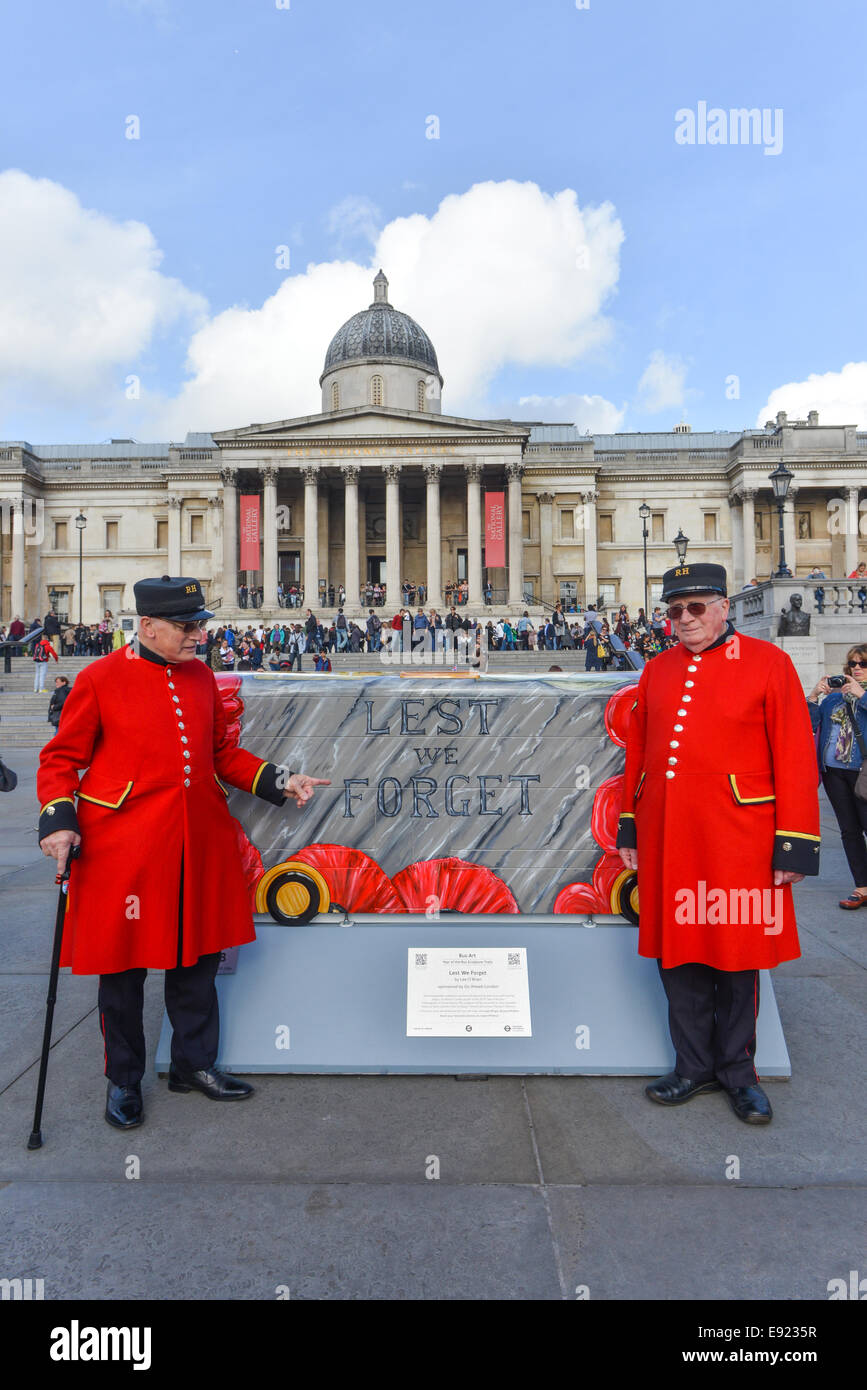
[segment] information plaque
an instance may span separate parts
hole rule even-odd
[[[415,946],[408,948],[407,979],[407,1016],[406,1031],[408,1037],[532,1037],[526,947],[438,948]]]

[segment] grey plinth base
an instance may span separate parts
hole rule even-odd
[[[240,949],[236,974],[217,977],[221,1015],[220,1068],[236,1073],[491,1074],[661,1075],[673,1067],[673,1052],[667,1028],[667,1005],[655,962],[637,956],[637,930],[617,918],[597,918],[593,928],[583,919],[566,917],[453,915],[434,923],[422,915],[356,916],[345,926],[332,914],[303,927],[279,927],[266,917],[256,919],[257,941]],[[527,947],[533,1036],[529,1038],[407,1038],[406,1033],[407,949],[427,947]],[[789,1077],[791,1069],[769,973],[762,972],[756,1067],[761,1077]],[[156,1056],[157,1073],[169,1071],[171,1030],[165,1019]],[[589,1029],[589,1048],[576,1049],[577,1030]]]

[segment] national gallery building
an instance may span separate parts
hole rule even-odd
[[[829,578],[847,576],[867,554],[867,435],[848,425],[820,424],[816,412],[797,422],[782,412],[762,430],[693,432],[683,423],[670,432],[582,435],[572,424],[468,419],[442,413],[443,380],[434,346],[419,324],[389,303],[387,281],[381,270],[374,280],[374,302],[344,322],[330,342],[320,380],[322,413],[211,433],[189,433],[182,443],[33,444],[1,440],[0,620],[43,616],[54,594],[59,614],[88,622],[132,608],[134,581],[159,573],[197,576],[219,618],[239,617],[238,586],[263,587],[262,617],[278,613],[278,583],[303,589],[305,606],[322,611],[329,586],[345,585],[347,612],[357,612],[365,583],[385,583],[389,614],[402,604],[401,583],[426,586],[425,606],[443,607],[444,586],[467,581],[470,611],[481,610],[486,583],[501,614],[576,600],[635,609],[644,603],[645,553],[650,605],[658,601],[662,573],[677,560],[673,541],[680,530],[689,540],[688,559],[725,564],[731,592],[771,575],[778,565],[778,514],[769,475],[782,462],[793,475],[783,514],[786,561],[797,577],[819,564]],[[505,496],[505,565],[486,566],[485,493]],[[240,498],[259,497],[258,567],[241,570]]]

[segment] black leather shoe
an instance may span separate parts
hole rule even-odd
[[[673,1071],[645,1087],[645,1094],[652,1100],[663,1105],[680,1105],[700,1094],[718,1091],[722,1088],[718,1080],[712,1079],[708,1081],[696,1082],[683,1077]]]
[[[117,1128],[128,1129],[142,1124],[144,1117],[140,1082],[127,1086],[119,1086],[109,1081],[107,1091],[105,1118],[108,1123]]]
[[[757,1125],[770,1123],[773,1112],[767,1095],[758,1084],[726,1089],[731,1106],[738,1118],[747,1123]]]
[[[172,1065],[169,1073],[168,1090],[175,1092],[186,1093],[192,1090],[198,1090],[212,1100],[225,1101],[244,1099],[253,1094],[254,1088],[248,1083],[214,1068],[197,1070],[191,1073],[181,1073]]]

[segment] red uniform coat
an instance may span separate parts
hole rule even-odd
[[[694,961],[729,971],[770,967],[800,954],[790,884],[774,890],[773,868],[818,874],[819,816],[813,737],[802,687],[789,657],[773,644],[734,633],[723,644],[695,655],[682,645],[658,655],[643,669],[627,737],[623,808],[617,846],[638,848],[639,954],[660,959],[666,968]]]
[[[59,730],[43,750],[36,786],[41,805],[39,838],[59,828],[79,828],[82,837],[81,856],[71,867],[61,962],[81,974],[117,972],[135,967],[168,968],[178,965],[179,897],[182,887],[183,965],[193,964],[200,956],[255,939],[234,822],[226,807],[225,782],[283,805],[275,780],[276,767],[229,743],[220,694],[212,672],[198,659],[166,666],[138,656],[125,647],[81,670],[65,703]],[[78,799],[76,826],[73,797]]]

